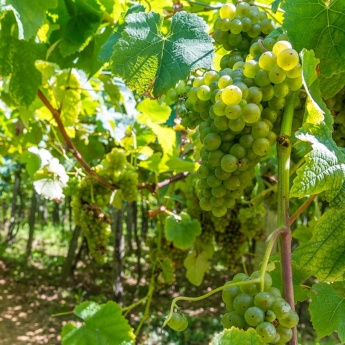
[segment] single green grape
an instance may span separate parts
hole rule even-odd
[[[244,318],[247,323],[251,326],[255,327],[264,322],[265,316],[265,314],[263,310],[257,307],[251,307],[247,309],[244,315]]]
[[[264,342],[265,343],[269,343],[275,339],[276,337],[276,333],[277,333],[276,329],[272,323],[267,322],[263,322],[256,327],[256,331],[257,333]]]

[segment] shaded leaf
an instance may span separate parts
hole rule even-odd
[[[204,277],[205,273],[209,271],[210,267],[210,265],[208,261],[209,257],[209,253],[205,251],[200,253],[199,253],[195,251],[191,251],[193,252],[189,253],[184,261],[184,267],[185,267],[187,271],[186,273],[186,277],[193,285],[198,286],[200,285]]]
[[[329,281],[342,280],[345,272],[345,254],[344,250],[345,242],[345,238],[344,234],[345,230],[345,209],[330,209],[325,212],[319,220],[313,232],[313,236],[310,241],[298,247],[294,252],[294,257],[299,266],[305,268],[322,281]]]
[[[334,331],[338,332],[339,337],[342,343],[345,342],[345,325],[344,321],[345,309],[345,299],[344,295],[339,295],[332,285],[324,283],[314,284],[310,293],[311,302],[309,308],[311,315],[311,319],[313,326],[317,333],[319,338],[329,335]]]
[[[178,12],[172,17],[170,31],[166,36],[161,33],[162,19],[160,15],[153,12],[127,15],[126,26],[114,48],[112,59],[114,73],[124,79],[131,88],[141,94],[153,91],[154,96],[158,96],[163,92],[176,85],[179,80],[184,80],[190,72],[198,68],[211,68],[214,54],[212,40],[206,32],[207,27],[204,21],[196,15],[184,12]]]
[[[23,31],[19,38],[22,39],[28,40],[34,36],[35,36],[38,30],[44,22],[46,11],[51,8],[55,8],[57,6],[58,0],[37,0],[33,1],[13,0],[6,0],[6,5],[11,5],[15,13],[15,16],[19,26]]]
[[[165,221],[165,226],[164,228],[165,232],[165,236],[168,241],[172,241],[175,247],[181,249],[187,249],[192,246],[194,242],[196,237],[201,234],[201,227],[199,221],[195,219],[192,220],[189,215],[185,213],[180,213],[180,219],[174,216],[168,216]]]

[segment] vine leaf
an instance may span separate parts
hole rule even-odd
[[[308,51],[304,49],[301,53],[302,61],[302,78],[304,87],[308,97],[306,104],[307,115],[304,123],[319,124],[323,122],[327,125],[330,130],[332,130],[333,118],[329,110],[323,100],[321,94],[320,89],[320,81],[317,74],[317,66],[319,62],[319,59],[316,60],[314,51]]]
[[[46,11],[51,8],[55,8],[57,6],[58,0],[39,0],[33,1],[11,0],[7,0],[5,9],[12,9],[14,13],[16,20],[18,24],[19,32],[19,38],[22,39],[28,40],[35,36],[38,30],[44,22]]]
[[[158,279],[161,282],[165,284],[169,284],[169,285],[173,284],[175,277],[174,270],[174,266],[172,260],[169,258],[164,258],[161,262],[160,267],[161,265],[162,272],[159,274]]]
[[[94,302],[85,302],[75,307],[74,311],[75,315],[81,318],[85,323],[79,327],[72,324],[67,324],[63,327],[61,335],[63,345],[87,345],[102,344],[117,345],[134,340],[134,334],[126,319],[122,315],[122,310],[119,305],[112,301],[109,301],[105,304],[100,305]]]
[[[42,44],[37,44],[31,41],[29,42],[22,40],[20,40],[12,35],[13,28],[12,25],[16,23],[12,12],[8,12],[2,20],[1,22],[0,41],[0,74],[4,77],[11,76],[8,91],[13,100],[17,102],[21,105],[29,105],[34,101],[38,88],[41,84],[42,80],[40,73],[36,69],[34,64],[37,59],[43,59],[45,49]],[[22,82],[24,81],[31,81],[29,82]]]
[[[186,78],[192,70],[199,68],[211,68],[214,54],[212,40],[206,31],[207,27],[206,23],[197,15],[184,12],[177,12],[172,18],[169,32],[165,37],[161,31],[163,20],[159,14],[154,12],[144,13],[129,14],[126,19],[126,26],[122,33],[122,38],[118,40],[114,47],[112,58],[113,70],[115,74],[123,78],[131,88],[141,94],[151,92],[156,97],[170,88],[175,86],[178,81]]]
[[[246,331],[237,329],[239,328],[232,327],[231,329],[226,329],[220,333],[215,336],[210,343],[210,345],[240,344],[245,345],[262,345],[263,343],[253,328],[250,328]]]
[[[318,194],[326,190],[326,199],[330,202],[337,197],[342,187],[345,176],[345,157],[341,150],[337,146],[333,140],[329,128],[323,123],[316,125],[306,123],[296,134],[297,138],[312,145],[312,151],[306,155],[306,162],[302,167],[297,170],[297,176],[294,180],[291,190],[291,196],[301,198],[307,195]]]
[[[345,33],[344,29],[345,25],[345,11],[343,2],[338,0],[324,2],[319,0],[287,0],[282,3],[282,7],[285,11],[284,18],[283,27],[288,33],[289,39],[296,50],[301,51],[303,48],[315,50],[316,57],[320,59],[320,72],[327,77],[345,70]]]
[[[294,258],[300,267],[302,267],[309,271],[321,281],[331,281],[342,280],[345,273],[345,253],[343,249],[345,245],[345,239],[344,235],[345,229],[345,217],[344,208],[340,209],[336,209],[332,208],[325,212],[319,220],[313,231],[313,235],[310,241],[298,247],[294,252]]]
[[[116,23],[116,31],[111,33],[107,40],[102,46],[98,56],[98,59],[104,63],[109,61],[112,55],[113,51],[113,47],[116,43],[121,37],[121,34],[125,27],[125,19],[127,15],[140,12],[144,12],[145,11],[145,7],[143,5],[139,4],[135,4],[126,11],[128,12],[122,12],[117,22]]]
[[[187,278],[193,285],[198,286],[200,285],[203,279],[205,273],[210,269],[210,265],[208,261],[209,257],[209,253],[205,251],[199,253],[196,251],[192,251],[192,252],[188,254],[184,261],[184,266],[186,269],[186,276]]]
[[[174,216],[167,216],[165,223],[165,236],[168,241],[172,241],[175,247],[183,250],[187,249],[192,246],[195,240],[196,236],[200,235],[201,231],[201,227],[199,222],[195,219],[192,220],[187,213],[182,212],[179,216],[180,216],[180,221]]]
[[[310,275],[308,271],[302,268],[297,267],[293,262],[293,284],[295,301],[305,301],[308,297],[309,290],[301,285],[306,279],[310,277]],[[279,262],[275,262],[276,268],[270,274],[272,277],[273,282],[273,286],[277,288],[283,293],[283,287],[281,269]]]
[[[144,124],[146,124],[149,118],[153,123],[164,123],[169,119],[171,112],[171,108],[167,105],[156,100],[151,100],[147,98],[137,104],[137,110],[141,112],[142,113],[138,115],[138,121]]]
[[[318,284],[314,284],[310,293],[311,302],[309,308],[311,315],[311,320],[319,338],[329,335],[334,331],[338,332],[341,342],[345,343],[345,325],[344,321],[345,309],[345,297],[337,293],[333,286],[325,283]]]

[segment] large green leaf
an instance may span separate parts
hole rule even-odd
[[[289,39],[296,50],[301,51],[303,48],[315,50],[316,57],[320,59],[320,72],[328,77],[334,74],[345,70],[345,21],[344,2],[339,0],[328,1],[316,0],[285,0],[281,7],[285,10],[283,28],[287,31]]]
[[[342,280],[345,273],[345,235],[345,208],[341,209],[330,209],[322,215],[313,231],[313,236],[310,241],[298,247],[294,253],[294,257],[299,266],[305,269],[322,281],[329,281]]]
[[[210,265],[208,261],[209,257],[210,257],[209,252],[205,251],[199,253],[195,251],[190,252],[184,261],[184,266],[186,269],[186,276],[189,281],[194,285],[199,286],[202,282],[205,273],[210,269]]]
[[[186,213],[180,213],[179,217],[175,216],[167,216],[165,223],[165,236],[168,241],[172,241],[174,244],[174,246],[180,249],[187,249],[192,246],[195,240],[196,236],[200,235],[201,231],[201,227],[199,221],[195,219],[191,220],[190,216]]]
[[[138,120],[140,123],[147,124],[149,118],[153,123],[164,123],[168,120],[171,113],[171,108],[167,105],[156,100],[151,100],[147,98],[137,104],[137,110],[141,112],[142,113],[138,115]]]
[[[18,25],[20,29],[19,32],[20,33],[19,38],[23,39],[28,40],[33,37],[44,22],[46,12],[49,8],[53,8],[57,6],[58,0],[37,0],[33,1],[13,0],[7,0],[6,4],[11,6],[14,12]]]
[[[301,168],[297,170],[297,176],[293,182],[291,192],[291,196],[301,198],[307,195],[316,194],[326,191],[328,201],[332,201],[339,193],[345,177],[345,158],[340,148],[338,148],[332,138],[330,129],[323,123],[316,125],[306,123],[296,134],[299,139],[312,145],[312,151],[306,155],[306,162]]]
[[[254,329],[250,328],[246,331],[238,329],[234,327],[230,329],[226,329],[222,332],[218,334],[214,337],[210,343],[210,345],[261,345],[263,344],[261,340]]]
[[[12,12],[8,12],[1,22],[0,41],[0,75],[5,76],[11,76],[9,87],[9,93],[13,100],[19,103],[19,104],[28,106],[32,103],[36,96],[38,87],[41,85],[42,79],[40,74],[35,67],[35,61],[44,58],[45,49],[43,45],[35,43],[32,41],[28,42],[23,40],[20,40],[12,35],[15,31],[14,27],[16,26],[14,16]]]
[[[155,97],[170,88],[174,87],[179,80],[184,80],[192,70],[199,68],[211,68],[214,54],[212,40],[206,32],[207,27],[204,21],[196,15],[184,12],[178,12],[172,17],[170,31],[166,36],[161,33],[162,19],[160,15],[154,12],[129,14],[126,19],[127,25],[122,33],[122,38],[117,41],[112,58],[113,70],[115,74],[122,77],[132,89],[141,94],[152,91]]]
[[[333,286],[325,283],[314,284],[310,293],[311,302],[309,308],[311,316],[311,320],[319,338],[329,335],[334,331],[338,332],[341,342],[345,343],[345,325],[344,321],[345,309],[345,296],[337,293]]]
[[[133,332],[127,321],[122,315],[122,310],[120,306],[114,302],[110,301],[105,304],[100,305],[94,302],[84,302],[75,308],[74,313],[84,321],[84,324],[78,327],[72,324],[67,324],[63,327],[61,337],[62,335],[62,345],[120,345],[127,341],[130,345],[134,339]]]

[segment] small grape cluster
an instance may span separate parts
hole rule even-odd
[[[249,49],[251,40],[261,35],[267,35],[275,29],[275,23],[267,17],[267,13],[260,10],[256,5],[250,5],[248,2],[242,1],[235,4],[226,4],[221,7],[219,11],[219,16],[215,22],[213,37],[216,43],[223,46],[224,50],[231,51],[235,49],[241,51],[246,51]]]
[[[165,98],[161,99],[167,104],[170,105],[176,102],[180,99],[182,98],[182,99],[186,97],[186,95],[190,88],[190,85],[186,84],[186,82],[181,80],[176,84],[175,88],[170,88],[163,97]]]
[[[224,328],[236,327],[245,330],[251,327],[254,328],[264,344],[286,344],[292,337],[292,328],[298,324],[299,319],[298,315],[282,297],[280,291],[276,288],[272,287],[272,277],[267,273],[265,273],[264,282],[264,289],[260,292],[260,287],[258,283],[240,284],[259,278],[260,272],[256,271],[249,278],[245,273],[240,273],[234,276],[233,280],[225,284],[225,288],[222,292],[222,298],[226,305],[227,313],[222,316],[222,324]],[[238,285],[229,285],[234,283],[241,283]]]
[[[345,147],[345,87],[340,92],[333,97],[326,100],[326,103],[332,114],[334,118],[333,130],[332,136],[334,140],[339,147]]]
[[[111,183],[119,187],[119,191],[121,195],[121,199],[127,201],[135,201],[138,196],[138,191],[137,187],[138,183],[138,175],[135,169],[127,160],[124,150],[117,148],[113,148],[111,152],[110,151],[96,168],[96,172],[101,176],[107,179]]]
[[[88,192],[89,188],[85,188],[81,187],[71,202],[71,206],[73,211],[75,223],[80,226],[87,240],[91,255],[98,262],[102,262],[104,258],[109,238],[111,231],[109,218],[96,203],[89,203],[82,199],[84,190]],[[81,182],[85,186],[85,182]]]
[[[265,231],[265,221],[264,217],[266,213],[266,211],[262,204],[259,205],[261,206],[257,206],[249,208],[241,208],[239,212],[238,216],[241,222],[240,231],[244,234],[247,239],[259,240],[263,238]]]

